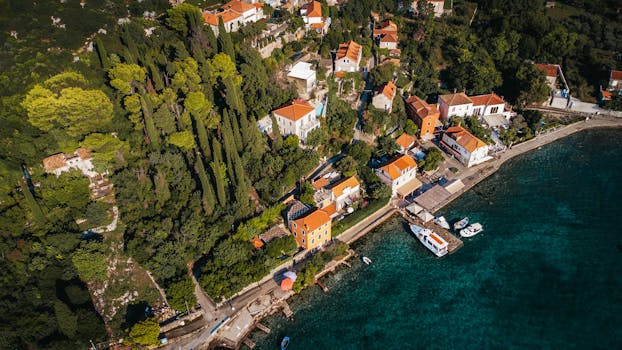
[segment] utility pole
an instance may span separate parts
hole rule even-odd
[[[91,339],[89,340],[93,350],[96,350],[96,348],[94,344]]]

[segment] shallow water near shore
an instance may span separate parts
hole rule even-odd
[[[291,339],[290,349],[454,349],[527,348],[618,348],[622,342],[622,159],[622,130],[589,130],[569,137],[509,161],[496,173],[441,211],[450,222],[466,216],[483,224],[485,231],[474,238],[465,239],[465,246],[452,255],[437,260],[408,232],[404,220],[395,217],[353,245],[357,253],[372,258],[373,264],[367,267],[358,260],[352,260],[352,268],[343,269],[323,280],[330,292],[324,293],[314,285],[289,301],[295,313],[291,321],[278,314],[262,321],[273,330],[268,336],[256,331],[250,336],[257,344],[256,349],[278,349],[280,339],[287,334]]]

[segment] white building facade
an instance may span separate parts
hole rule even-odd
[[[290,135],[297,135],[300,141],[305,142],[309,133],[314,130],[320,128],[320,122],[316,115],[316,108],[304,100],[293,100],[290,104],[272,112],[277,122],[281,134],[285,136]]]

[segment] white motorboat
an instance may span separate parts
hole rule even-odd
[[[414,235],[421,241],[423,245],[435,254],[436,256],[441,257],[448,253],[448,243],[440,236],[429,229],[412,224],[411,223],[410,228]]]
[[[454,224],[454,230],[458,231],[464,228],[468,225],[469,221],[469,219],[470,218],[466,217],[461,220],[455,223]]]
[[[445,229],[449,230],[450,228],[449,224],[445,218],[443,217],[445,216],[438,216],[432,221],[436,224]]]
[[[483,226],[479,223],[474,223],[465,228],[461,230],[460,231],[460,235],[465,238],[472,237],[483,231]]]
[[[363,255],[362,260],[366,265],[370,265],[372,262],[373,261],[369,258],[365,256],[364,257]]]

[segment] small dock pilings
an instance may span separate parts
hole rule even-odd
[[[410,223],[420,226],[428,228],[432,230],[441,236],[444,240],[448,242],[448,253],[451,254],[463,246],[464,244],[461,240],[452,234],[447,230],[440,227],[441,226],[436,225],[431,222],[425,223],[419,219],[414,219],[403,210],[399,210],[404,219]]]

